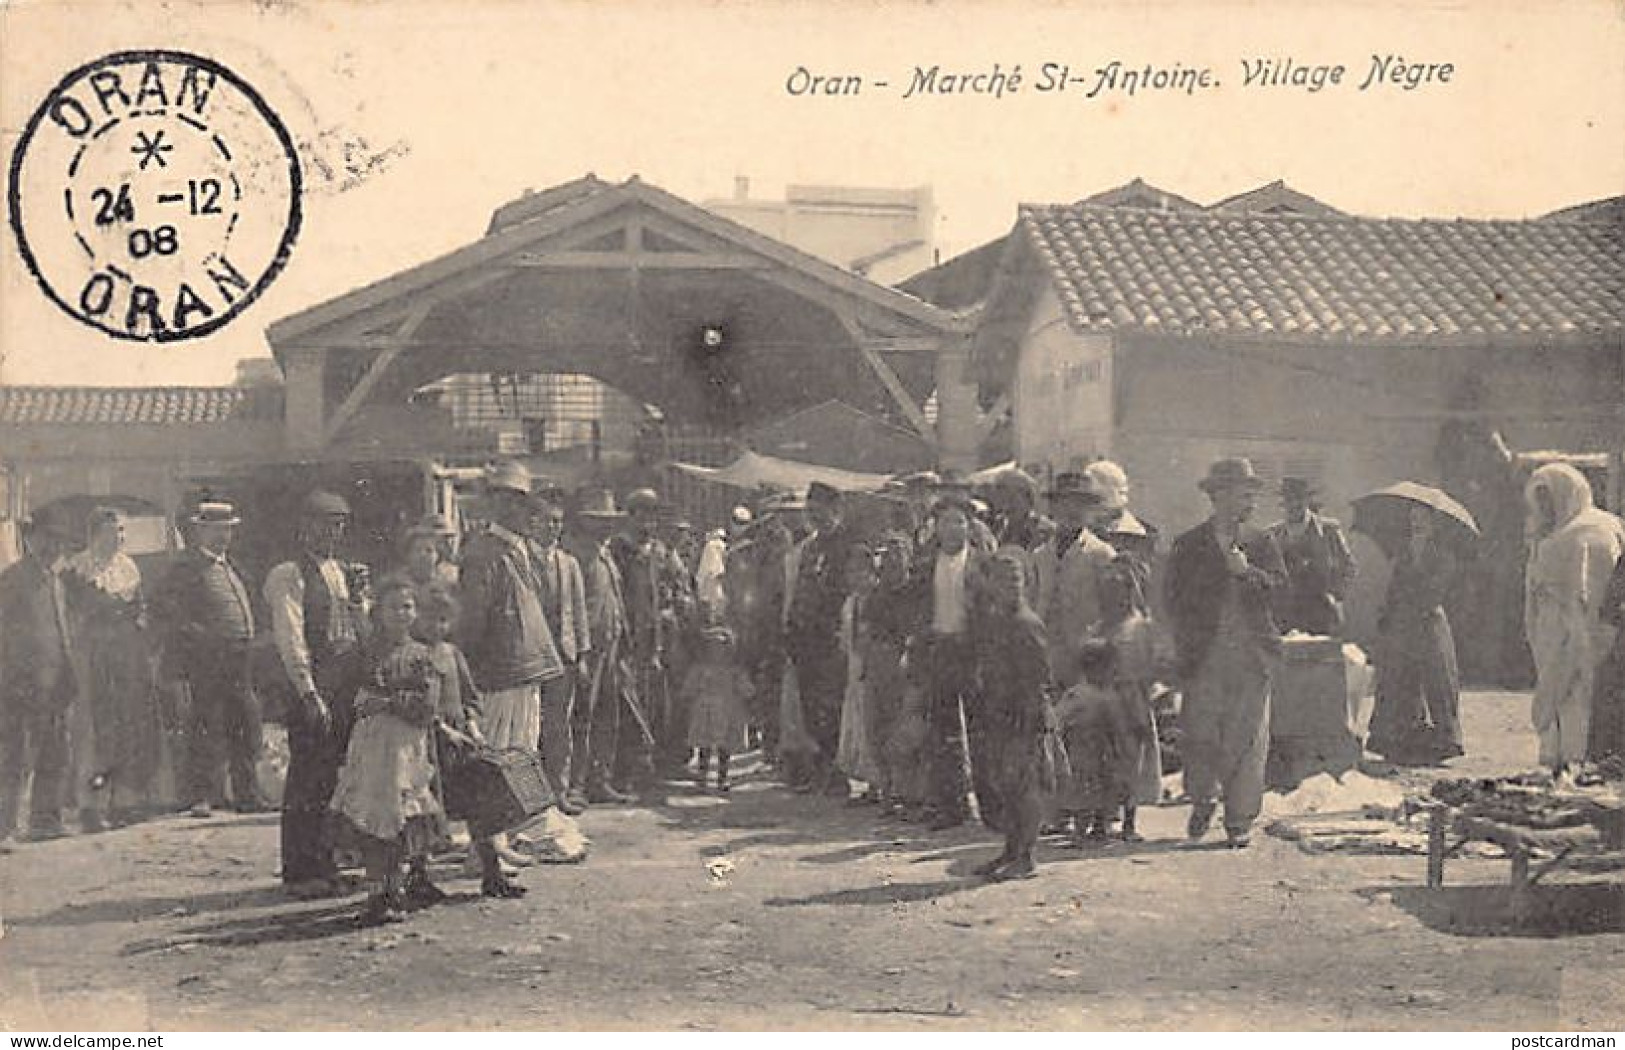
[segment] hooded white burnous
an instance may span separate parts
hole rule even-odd
[[[1534,657],[1537,679],[1531,717],[1540,739],[1540,762],[1553,768],[1584,759],[1588,735],[1595,671],[1610,647],[1613,628],[1599,619],[1599,609],[1613,569],[1625,550],[1625,525],[1617,516],[1595,507],[1589,482],[1574,467],[1559,462],[1535,469],[1524,491],[1533,521],[1538,523],[1532,533],[1530,559],[1526,569],[1525,610],[1527,637]],[[1537,493],[1546,491],[1552,516],[1545,521]]]

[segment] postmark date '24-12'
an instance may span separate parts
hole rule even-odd
[[[254,90],[229,70],[209,59],[170,50],[112,54],[68,74],[39,106],[19,141],[11,163],[10,218],[25,261],[44,293],[74,318],[118,338],[155,342],[193,338],[217,329],[244,310],[282,270],[299,230],[301,177],[298,159],[285,127]]]

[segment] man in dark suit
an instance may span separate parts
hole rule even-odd
[[[1355,573],[1355,562],[1339,523],[1313,509],[1315,494],[1311,481],[1297,477],[1284,477],[1279,490],[1285,517],[1268,530],[1282,554],[1289,581],[1277,598],[1275,609],[1282,630],[1296,629],[1315,635],[1337,635],[1343,628],[1342,600]]]
[[[73,667],[73,644],[57,562],[72,544],[60,519],[45,513],[22,524],[23,558],[0,573],[0,841],[13,835],[26,780],[32,772],[30,836],[38,840],[63,835],[62,808],[73,792],[65,790],[70,763],[68,723],[77,688]]]
[[[801,545],[788,608],[785,645],[796,674],[805,726],[818,750],[811,784],[799,785],[845,796],[848,789],[847,780],[834,769],[840,734],[840,720],[847,670],[839,639],[842,606],[846,597],[847,536],[842,529],[842,503],[839,491],[820,482],[812,482],[807,494],[807,512],[815,530]]]
[[[1194,803],[1187,830],[1193,840],[1206,834],[1221,795],[1224,803],[1224,824],[1231,847],[1245,848],[1261,805],[1268,743],[1271,666],[1279,651],[1279,632],[1270,609],[1271,594],[1287,582],[1281,554],[1269,534],[1245,527],[1263,484],[1248,460],[1237,458],[1217,461],[1200,484],[1214,507],[1208,520],[1175,540],[1166,570],[1167,606],[1178,652],[1178,673],[1183,688],[1182,737],[1185,787]]]
[[[184,786],[195,817],[209,817],[213,807],[226,805],[228,782],[231,802],[239,811],[252,812],[267,808],[258,790],[255,767],[262,745],[261,712],[251,673],[251,649],[255,633],[255,620],[250,592],[228,554],[239,519],[233,503],[204,500],[191,516],[192,542],[160,584],[154,607],[165,636],[168,665],[188,685],[190,721]]]

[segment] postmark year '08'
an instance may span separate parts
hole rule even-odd
[[[34,113],[13,152],[8,202],[11,222],[26,264],[44,292],[68,314],[116,338],[146,341],[171,341],[198,337],[221,327],[245,309],[271,283],[286,262],[299,231],[301,179],[298,157],[286,128],[251,86],[214,60],[174,51],[142,51],[111,54],[67,74]]]

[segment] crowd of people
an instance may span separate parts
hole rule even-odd
[[[258,769],[267,707],[287,728],[289,760],[281,800],[281,880],[300,899],[347,893],[346,853],[366,867],[365,920],[379,923],[440,899],[427,860],[446,848],[449,818],[468,821],[468,868],[491,898],[521,897],[522,833],[452,799],[446,774],[471,748],[535,754],[557,819],[569,821],[591,806],[630,804],[681,776],[725,794],[746,750],[797,792],[836,795],[940,832],[977,819],[1004,837],[1004,849],[980,873],[991,881],[1031,877],[1039,835],[1052,830],[1081,847],[1140,839],[1136,808],[1162,799],[1170,696],[1178,695],[1177,740],[1193,840],[1220,818],[1227,845],[1245,848],[1262,803],[1272,695],[1284,635],[1339,636],[1355,560],[1339,523],[1319,513],[1313,484],[1294,477],[1281,482],[1282,520],[1264,529],[1252,524],[1266,484],[1245,458],[1216,461],[1200,481],[1211,515],[1163,549],[1158,530],[1131,512],[1129,478],[1109,460],[1057,474],[1047,487],[1014,466],[976,487],[953,475],[915,474],[860,498],[815,482],[804,494],[766,493],[705,536],[676,521],[655,490],[567,492],[506,461],[487,471],[482,528],[464,537],[433,516],[404,529],[395,564],[363,566],[345,556],[352,510],[340,495],[311,492],[298,510],[298,554],[271,569],[255,593],[231,557],[239,508],[209,499],[190,509],[187,548],[150,594],[124,547],[120,513],[95,511],[83,538],[47,514],[25,523],[25,558],[1,574],[0,835],[16,834],[26,793],[32,838],[65,834],[64,809],[88,832],[140,818],[159,765],[162,681],[183,682],[189,695],[179,784],[192,815],[270,810]],[[1527,621],[1539,675],[1533,708],[1543,762],[1559,767],[1625,748],[1625,653],[1614,628],[1625,620],[1625,526],[1593,506],[1589,485],[1572,467],[1546,466],[1531,477]],[[1399,764],[1437,764],[1462,753],[1454,647],[1444,606],[1459,557],[1420,507],[1395,558],[1373,654],[1379,671],[1369,747]]]

